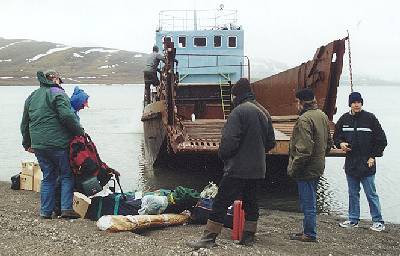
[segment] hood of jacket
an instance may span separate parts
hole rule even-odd
[[[306,112],[310,110],[313,110],[318,109],[318,106],[316,102],[310,102],[312,103],[308,103],[304,105],[302,110],[300,111],[299,115],[303,115]]]
[[[40,86],[47,87],[55,87],[53,86],[59,87],[59,86],[55,84],[51,81],[47,79],[43,71],[38,71],[37,74],[37,78],[40,84]]]
[[[255,96],[252,92],[248,92],[248,93],[243,94],[236,96],[237,97],[233,100],[233,104],[235,108],[236,107],[242,103],[250,100],[255,100]]]

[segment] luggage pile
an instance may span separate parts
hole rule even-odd
[[[27,190],[31,191],[40,192],[41,182],[43,178],[43,177],[39,164],[34,162],[22,162],[21,165],[21,171],[17,174],[11,177],[11,189],[18,190]]]
[[[91,203],[88,207],[85,217],[92,220],[97,220],[106,215],[158,215],[164,213],[180,213],[186,210],[191,210],[199,199],[200,195],[196,190],[179,186],[174,189],[175,190],[162,189],[150,192],[144,192],[143,198],[140,193],[136,193],[130,192],[124,193],[120,185],[119,186],[121,192],[111,192],[101,195],[95,195],[90,198]],[[119,184],[118,177],[115,181]]]
[[[190,212],[184,210],[191,210],[196,203],[200,196],[198,192],[192,189],[180,186],[172,190],[162,189],[151,192],[145,192],[142,198],[140,193],[124,193],[120,185],[121,193],[114,193],[104,196],[95,196],[91,198],[91,202],[87,209],[86,218],[93,220],[97,220],[97,226],[102,230],[106,230],[114,232],[121,231],[135,231],[151,227],[155,227],[177,225],[187,223],[190,217]],[[116,181],[119,185],[119,180]]]

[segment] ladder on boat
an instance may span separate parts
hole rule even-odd
[[[231,111],[231,85],[230,81],[227,83],[221,83],[220,81],[220,86],[221,102],[224,119],[226,120],[229,115]]]

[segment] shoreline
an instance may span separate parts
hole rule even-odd
[[[144,82],[131,83],[133,82],[121,83],[108,83],[101,82],[97,83],[64,83],[61,85],[67,85],[86,86],[109,86],[128,85],[132,86],[136,85],[139,85],[144,86]],[[39,86],[38,82],[35,82],[31,84],[1,84],[0,82],[0,87],[22,87],[35,86]],[[358,85],[357,88],[372,87],[379,87],[382,85]],[[383,85],[381,86],[394,87],[400,87],[400,85],[396,85],[394,84],[392,85]],[[341,88],[348,87],[347,85],[340,85],[339,87]]]
[[[61,85],[69,85],[88,86],[111,86],[124,85],[135,86],[137,85],[144,86],[144,83],[64,83]],[[37,81],[36,83],[30,84],[12,84],[8,85],[4,84],[0,84],[0,87],[24,87],[39,86],[39,84]]]
[[[338,228],[338,222],[343,219],[337,216],[323,215],[318,215],[318,243],[304,243],[287,239],[289,233],[299,231],[301,227],[302,217],[301,213],[286,212],[264,209],[260,211],[259,225],[255,245],[251,247],[240,246],[230,239],[231,230],[225,228],[217,239],[218,246],[214,248],[195,251],[186,246],[185,242],[197,239],[205,226],[199,225],[187,225],[146,230],[138,234],[130,232],[112,233],[98,230],[95,222],[86,219],[70,220],[55,219],[51,220],[43,220],[39,218],[39,193],[20,190],[15,191],[10,189],[10,182],[0,181],[0,193],[3,195],[0,200],[0,224],[2,228],[0,235],[0,255],[136,255],[263,255],[400,255],[400,224],[386,223],[386,232],[376,232],[369,230],[371,222],[362,220],[359,228],[353,229]]]

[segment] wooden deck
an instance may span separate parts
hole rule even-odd
[[[222,129],[226,121],[221,119],[200,119],[193,122],[189,120],[182,121],[181,123],[184,136],[184,141],[177,146],[178,152],[192,152],[215,153],[218,151]],[[275,148],[271,150],[268,154],[277,155],[287,155],[288,153],[289,142],[292,135],[293,128],[298,116],[272,116],[273,127],[277,144]],[[340,150],[331,150],[330,156],[342,156],[345,154]],[[334,124],[331,122],[331,133],[333,133]]]

